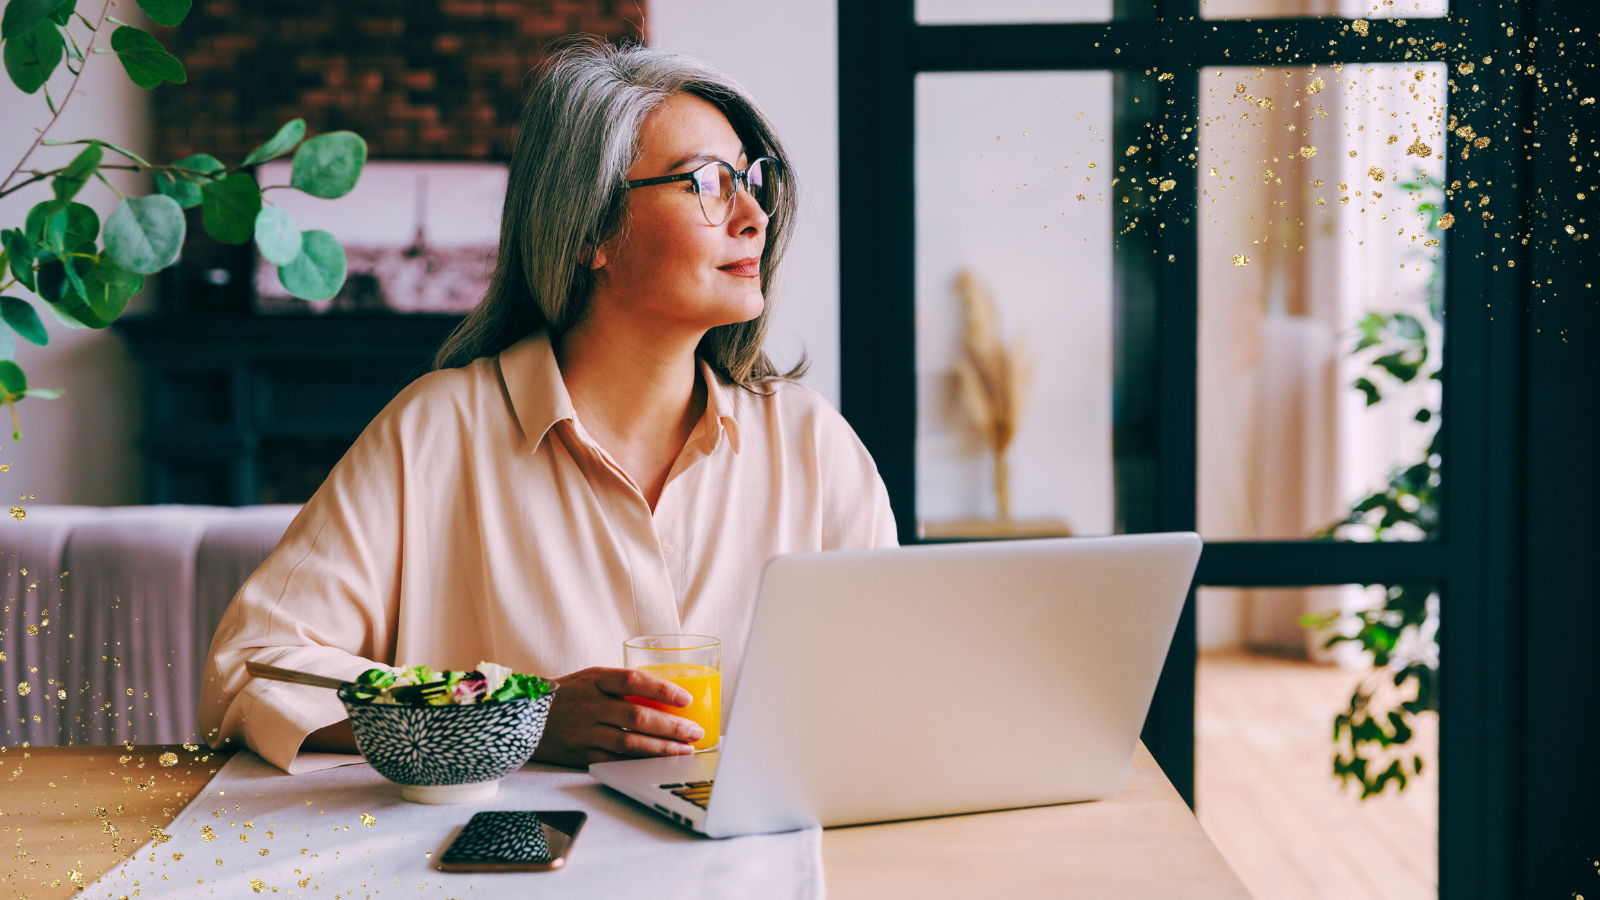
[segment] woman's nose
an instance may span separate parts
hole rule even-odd
[[[767,226],[769,217],[748,190],[741,185],[735,193],[733,214],[728,224],[734,234],[743,234],[750,230],[760,234]]]

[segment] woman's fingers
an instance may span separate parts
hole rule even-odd
[[[600,726],[591,744],[599,749],[609,751],[624,757],[645,757],[687,755],[693,753],[692,745],[662,739],[638,732],[628,731],[613,727]]]
[[[685,718],[627,701],[615,700],[596,704],[596,720],[603,724],[647,735],[691,744],[704,738],[704,730],[697,724]]]
[[[688,706],[692,701],[692,697],[686,690],[668,681],[638,670],[626,669],[598,669],[595,684],[605,692],[620,696],[634,696],[680,707]]]

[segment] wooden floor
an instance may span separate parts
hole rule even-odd
[[[1423,716],[1413,740],[1425,762],[1424,775],[1414,777],[1400,796],[1391,785],[1382,796],[1360,801],[1358,787],[1342,788],[1331,773],[1333,716],[1347,707],[1349,696],[1363,672],[1242,654],[1202,654],[1198,668],[1196,805],[1198,820],[1258,900],[1325,898],[1334,900],[1418,900],[1437,897],[1437,718]]]

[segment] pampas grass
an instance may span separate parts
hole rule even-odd
[[[964,329],[962,353],[955,370],[957,390],[963,408],[985,443],[994,454],[994,490],[1000,519],[1010,520],[1009,472],[1007,455],[1023,413],[1024,397],[1033,373],[1033,364],[1024,349],[1020,338],[1008,349],[1000,340],[993,301],[989,293],[967,269],[957,275],[956,286],[964,311]]]

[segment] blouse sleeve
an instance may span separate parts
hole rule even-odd
[[[887,492],[873,458],[843,416],[818,395],[813,398],[818,407],[816,437],[824,485],[822,543],[823,550],[898,547],[896,523]]]
[[[199,717],[202,735],[213,749],[243,745],[289,773],[317,767],[296,757],[307,734],[346,718],[346,711],[331,690],[251,678],[244,666],[250,661],[350,680],[379,660],[391,658],[397,617],[403,495],[403,454],[397,407],[409,392],[404,392],[362,434],[290,526],[276,548],[233,598],[213,638],[203,680]]]

